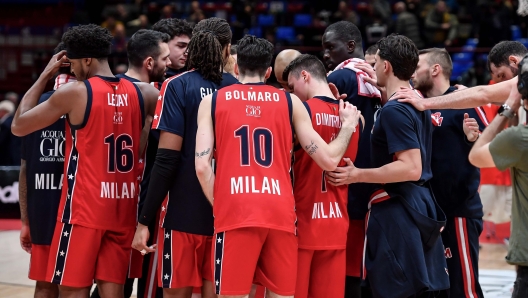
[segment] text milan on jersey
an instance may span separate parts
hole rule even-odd
[[[260,193],[264,194],[265,193],[277,195],[281,195],[280,190],[279,180],[275,179],[271,179],[267,177],[263,177],[262,181],[256,181],[255,176],[241,176],[237,177],[231,177],[231,194],[238,194],[249,193],[256,194]]]
[[[122,183],[112,182],[101,182],[101,192],[100,194],[101,198],[122,199],[126,199],[135,198],[135,187],[136,187],[134,182],[126,182]]]

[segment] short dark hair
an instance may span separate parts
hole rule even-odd
[[[152,57],[156,60],[160,54],[160,49],[159,45],[161,42],[166,43],[170,40],[170,36],[165,33],[153,30],[141,29],[136,32],[130,39],[127,44],[127,48],[128,60],[130,65],[136,67],[141,67],[145,58]]]
[[[152,30],[153,30],[165,33],[169,35],[171,40],[172,39],[177,36],[185,35],[191,38],[193,29],[192,25],[185,20],[174,18],[170,18],[166,19],[162,19],[157,22],[152,26]]]
[[[62,42],[60,42],[55,48],[53,52],[54,54],[54,55],[64,50],[66,50],[66,47],[64,43]],[[68,67],[60,67],[58,71],[59,74],[71,74],[71,69],[68,65]]]
[[[496,67],[504,66],[509,64],[508,59],[510,55],[521,57],[521,58],[525,56],[528,52],[527,48],[521,43],[516,41],[502,41],[495,45],[491,50],[488,55],[488,68],[489,70],[492,62]]]
[[[419,50],[419,55],[428,54],[428,58],[427,61],[429,65],[439,64],[442,68],[442,71],[445,78],[449,79],[451,75],[453,67],[451,58],[448,52],[443,48],[431,48]]]
[[[282,78],[284,81],[288,81],[288,77],[291,73],[295,78],[299,78],[301,71],[305,70],[311,74],[315,79],[327,82],[326,70],[324,65],[316,56],[308,54],[303,54],[293,60],[285,69],[283,73]]]
[[[237,62],[241,76],[260,74],[264,73],[270,66],[273,58],[274,46],[267,40],[262,38],[258,38],[252,35],[246,35],[241,39],[239,40],[237,50]]]
[[[188,69],[196,68],[205,80],[209,80],[219,84],[222,80],[222,74],[225,63],[223,53],[223,49],[231,42],[232,36],[231,28],[225,19],[213,17],[201,21],[195,26],[192,33],[192,37],[187,48],[188,55],[187,64]]]
[[[341,41],[346,42],[353,40],[355,41],[357,46],[360,47],[362,46],[362,38],[361,33],[357,26],[353,23],[348,21],[339,21],[330,25],[326,28],[325,33],[330,32],[334,32]]]
[[[89,24],[87,25],[82,25],[71,27],[63,34],[62,39],[69,55],[68,58],[75,59],[71,57],[71,55],[80,56],[88,58],[106,59],[111,53],[112,40],[113,38],[109,30],[100,26],[93,24]]]
[[[408,81],[415,71],[419,60],[418,50],[415,44],[407,37],[393,33],[386,37],[381,39],[377,42],[379,50],[379,57],[391,63],[394,74],[397,78],[404,81]]]
[[[376,44],[374,44],[367,48],[366,52],[365,50],[365,55],[375,55],[377,53],[378,49],[378,45]]]
[[[230,55],[236,55],[237,53],[237,45],[231,45],[230,51]]]

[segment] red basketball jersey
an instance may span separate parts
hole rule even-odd
[[[305,249],[346,249],[347,233],[349,223],[347,209],[348,189],[347,185],[336,187],[326,182],[325,173],[305,151],[300,148],[295,151],[294,174],[294,191],[298,221],[298,231],[299,247]],[[339,115],[339,101],[323,96],[310,99],[304,103],[311,116],[313,128],[328,144],[337,137],[341,126]],[[356,131],[352,136],[349,146],[344,156],[354,161],[358,150],[359,132],[359,127],[356,127]],[[345,165],[342,160],[340,166]]]
[[[274,87],[262,84],[235,84],[219,90],[213,94],[212,107],[212,115],[214,123],[216,147],[216,174],[214,188],[214,199],[215,233],[242,227],[265,227],[295,233],[295,208],[290,174],[292,155],[293,132],[292,127],[292,105],[290,95]]]
[[[138,87],[125,79],[93,77],[84,81],[88,93],[85,117],[81,126],[66,125],[66,144],[64,185],[58,215],[59,220],[66,223],[75,224],[97,229],[118,230],[133,228],[137,221],[137,209],[139,190],[143,160],[140,156],[140,137],[144,121],[144,111],[142,95]]]

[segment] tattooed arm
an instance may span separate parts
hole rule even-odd
[[[354,132],[359,120],[360,113],[354,105],[344,103],[341,99],[339,113],[342,126],[338,135],[333,141],[328,144],[321,138],[317,132],[313,129],[311,119],[301,101],[295,95],[291,95],[293,111],[293,123],[297,138],[303,148],[323,170],[330,171],[334,170],[337,166],[348,147],[352,133]]]
[[[214,134],[213,125],[211,117],[211,106],[212,96],[208,95],[201,102],[198,113],[198,128],[196,136],[195,166],[197,175],[203,191],[210,203],[213,204],[213,193],[215,176],[211,165],[212,157],[212,150],[214,143]]]

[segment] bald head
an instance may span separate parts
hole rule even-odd
[[[296,58],[300,56],[301,54],[299,51],[295,50],[288,49],[282,51],[277,55],[274,66],[274,72],[277,79],[277,80],[286,91],[290,91],[288,87],[288,82],[283,80],[282,75],[285,69],[290,63],[292,61]]]

